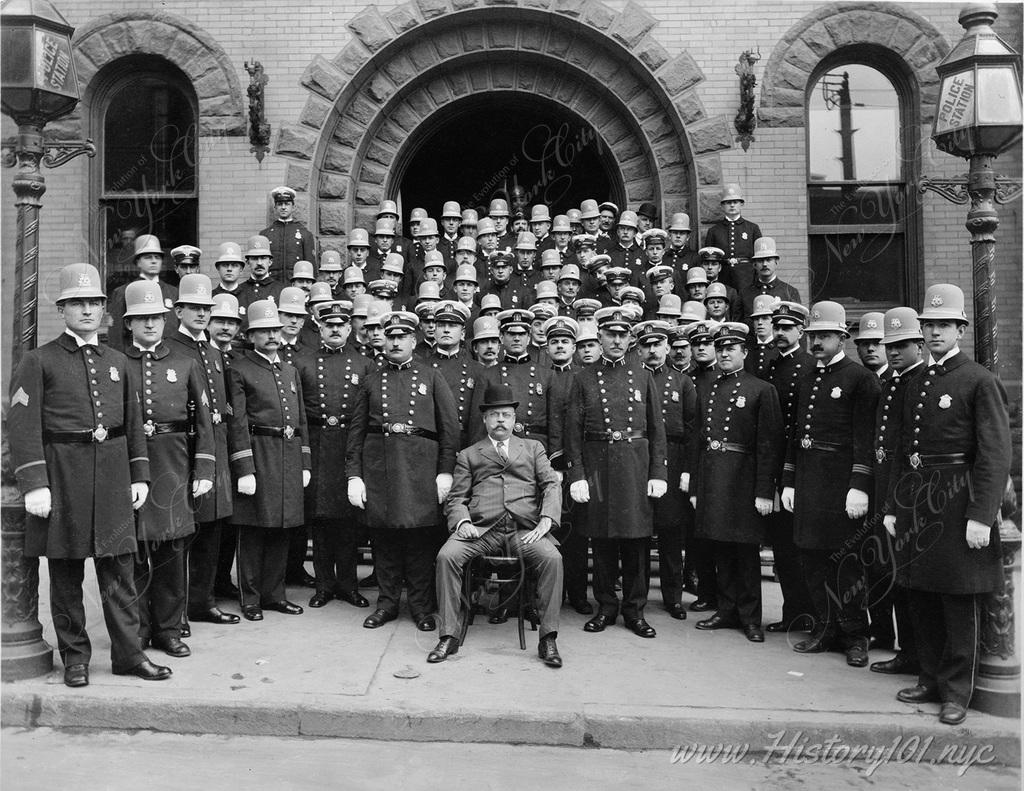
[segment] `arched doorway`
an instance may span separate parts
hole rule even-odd
[[[510,195],[516,186],[524,190],[526,206],[543,203],[555,214],[563,214],[586,198],[619,198],[624,193],[620,171],[593,127],[579,116],[544,98],[492,91],[459,102],[446,109],[435,122],[417,130],[416,138],[406,143],[406,153],[393,176],[405,217],[413,207],[424,207],[432,217],[438,217],[444,200],[457,200],[463,208],[486,209],[491,198],[499,194]]]

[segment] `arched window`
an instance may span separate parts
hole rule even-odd
[[[811,300],[831,299],[844,303],[853,314],[910,303],[917,294],[920,220],[916,192],[912,189],[918,168],[919,124],[912,109],[917,106],[908,79],[871,49],[836,54],[820,65],[810,80],[807,98],[808,223],[811,288]]]
[[[97,236],[102,240],[108,290],[137,276],[133,260],[134,238],[141,234],[157,234],[165,250],[197,240],[198,179],[197,164],[197,101],[191,84],[177,68],[158,57],[125,58],[110,65],[92,103],[93,127],[100,135],[100,157],[94,172],[95,194],[99,206]]]

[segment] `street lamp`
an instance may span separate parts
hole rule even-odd
[[[71,46],[73,28],[47,0],[5,0],[0,7],[0,69],[0,109],[18,124],[17,140],[3,144],[3,163],[5,167],[19,166],[13,181],[17,211],[17,228],[13,299],[13,333],[11,363],[16,367],[24,351],[36,347],[38,287],[39,214],[46,187],[40,164],[56,167],[80,154],[94,155],[95,149],[91,141],[43,142],[44,125],[72,112],[80,99]],[[51,671],[53,664],[52,650],[42,639],[42,628],[38,620],[38,559],[24,559],[25,511],[5,452],[2,467],[2,519],[0,523],[3,586],[2,611],[2,657],[0,668],[4,680],[27,678]]]
[[[966,226],[971,235],[976,360],[998,375],[995,274],[995,232],[998,227],[997,203],[1004,203],[1020,194],[1020,182],[997,178],[992,168],[994,158],[1022,138],[1022,105],[1019,55],[991,29],[998,15],[993,4],[974,4],[963,8],[958,19],[966,34],[936,68],[941,83],[932,138],[941,151],[969,159],[969,176],[964,180],[922,180],[920,190],[932,189],[955,203],[970,203]],[[1021,544],[1020,533],[1014,528],[1009,535],[1001,534],[1006,591],[988,598],[983,615],[979,671],[972,707],[1001,716],[1020,716],[1020,659],[1015,627],[1014,597],[1020,583],[1018,556]]]

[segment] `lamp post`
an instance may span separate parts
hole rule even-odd
[[[971,236],[976,360],[994,373],[998,373],[995,271],[995,232],[999,226],[996,205],[1020,194],[1020,183],[997,178],[992,167],[994,158],[1021,139],[1022,107],[1019,55],[991,30],[998,13],[992,4],[967,5],[958,16],[966,34],[936,68],[941,83],[932,138],[940,150],[970,160],[967,180],[922,180],[921,191],[930,189],[957,203],[970,203],[966,225]],[[981,659],[972,707],[994,714],[1015,717],[1020,715],[1020,662],[1014,610],[1015,591],[1020,584],[1020,533],[1014,528],[1009,535],[1001,535],[1006,592],[989,597],[984,610],[981,639]]]
[[[46,185],[39,164],[55,167],[82,153],[92,156],[96,150],[91,141],[66,141],[50,144],[43,142],[44,125],[71,112],[80,99],[71,46],[72,27],[47,0],[6,0],[0,7],[0,51],[2,55],[2,84],[0,88],[0,109],[18,124],[17,140],[4,144],[3,165],[19,167],[13,181],[17,219],[11,364],[17,366],[24,351],[35,348],[38,292],[39,214]],[[24,558],[25,513],[5,448],[3,455],[0,507],[0,544],[2,548],[2,657],[0,668],[4,681],[28,678],[51,671],[53,664],[52,650],[42,639],[42,628],[38,620],[38,560]]]

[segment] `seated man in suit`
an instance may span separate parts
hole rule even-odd
[[[494,384],[487,386],[480,409],[488,436],[458,453],[453,484],[444,507],[451,535],[438,554],[436,565],[436,582],[440,619],[440,643],[428,654],[427,662],[439,663],[458,651],[463,570],[473,558],[486,554],[520,555],[529,571],[536,575],[540,614],[540,638],[538,654],[547,666],[562,667],[556,643],[563,578],[562,558],[549,532],[556,526],[561,513],[561,483],[539,441],[512,435],[518,403],[507,386]]]

